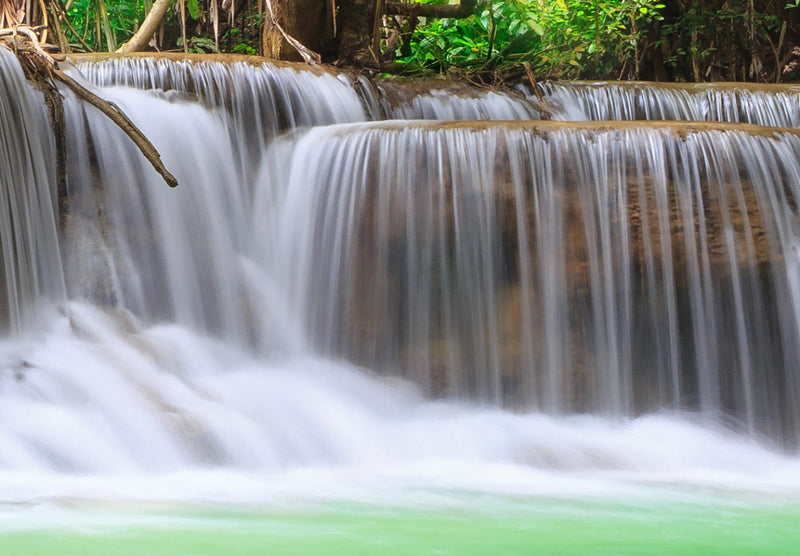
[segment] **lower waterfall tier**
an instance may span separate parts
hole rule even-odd
[[[413,380],[434,396],[473,398],[488,403],[560,413],[582,412],[623,416],[667,408],[734,417],[745,429],[794,442],[798,429],[798,266],[796,238],[800,140],[794,132],[764,132],[761,128],[694,124],[613,125],[525,123],[485,124],[402,123],[360,124],[314,129],[294,144],[283,172],[270,169],[260,185],[274,189],[261,237],[269,238],[272,265],[318,350]]]

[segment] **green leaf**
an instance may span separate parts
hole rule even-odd
[[[528,25],[540,36],[544,36],[546,32],[545,28],[542,24],[531,19],[531,20],[528,21]]]
[[[189,14],[192,19],[197,19],[199,14],[199,9],[198,0],[187,0],[186,2],[187,10]]]
[[[503,54],[517,53],[529,51],[534,44],[539,44],[539,35],[534,31],[530,30],[517,36],[512,40],[509,43],[503,50]]]

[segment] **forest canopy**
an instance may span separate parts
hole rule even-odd
[[[355,64],[377,72],[412,74],[458,72],[488,77],[520,74],[525,63],[538,78],[637,79],[684,81],[734,80],[767,82],[794,81],[800,76],[800,0],[483,0],[463,0],[460,13],[458,0],[421,0],[413,3],[388,0],[155,0],[165,10],[153,37],[142,43],[146,49],[194,52],[222,52],[297,57],[298,46],[285,43],[294,39],[310,53],[306,58]],[[32,0],[26,10],[33,15],[45,5],[51,30],[50,41],[70,51],[115,51],[133,36],[153,7],[151,0]],[[348,40],[347,32],[358,34],[354,47]],[[19,5],[20,0],[0,0],[0,4]],[[456,14],[452,17],[432,17],[431,13]]]

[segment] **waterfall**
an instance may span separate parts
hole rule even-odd
[[[361,76],[334,75],[323,70],[298,69],[297,65],[266,63],[249,60],[228,63],[181,57],[136,57],[101,59],[90,57],[76,57],[75,64],[86,79],[99,86],[121,85],[147,90],[165,90],[177,95],[194,96],[209,108],[223,108],[232,114],[237,129],[262,129],[268,139],[288,128],[370,120],[396,119],[485,120],[541,119],[538,103],[527,100],[522,93],[516,94],[490,90],[478,91],[457,82],[445,82],[437,88],[430,88],[425,82],[381,80],[375,83]],[[251,145],[253,138],[251,133],[245,137]]]
[[[488,89],[482,90],[457,82],[444,83],[440,85],[423,82],[387,80],[378,81],[377,90],[381,105],[381,117],[372,119],[420,119],[443,120],[514,120],[541,119],[541,111],[537,102],[530,101],[520,95]]]
[[[539,121],[537,104],[517,93],[444,94],[442,86],[413,97],[397,85],[268,63],[132,58],[80,62],[68,71],[124,110],[153,142],[181,185],[170,191],[125,136],[100,113],[63,90],[68,147],[67,192],[57,192],[53,141],[46,110],[10,53],[0,48],[0,182],[5,200],[0,223],[4,283],[0,359],[0,469],[50,478],[66,473],[157,473],[216,467],[272,471],[324,465],[380,465],[459,460],[574,469],[679,469],[683,460],[722,469],[732,464],[743,438],[796,450],[800,436],[800,297],[797,200],[800,193],[800,138],[795,131],[735,123],[572,123]],[[650,458],[640,438],[661,434],[675,458]],[[389,121],[410,116],[481,122]],[[552,88],[545,99],[560,110]]]
[[[610,129],[526,123],[500,126],[379,124],[318,128],[295,143],[286,172],[261,184],[287,184],[282,202],[273,206],[278,252],[272,266],[284,270],[283,283],[320,350],[374,367],[399,371],[435,395],[475,398],[489,403],[541,408],[558,413],[581,411],[622,416],[667,407],[739,416],[749,430],[790,437],[797,435],[797,308],[794,259],[800,140],[794,132],[760,137],[731,128],[656,126]]]
[[[75,66],[82,73],[75,75],[103,87],[123,87],[152,91],[167,91],[167,95],[176,99],[193,99],[209,109],[223,113],[234,152],[244,171],[258,165],[258,161],[267,144],[280,132],[300,127],[359,121],[366,119],[364,107],[350,80],[324,71],[300,70],[290,64],[280,65],[242,61],[232,63],[174,58],[133,57],[90,60],[79,58]]]
[[[541,94],[556,115],[554,119],[575,121],[592,120],[673,120],[752,123],[757,125],[779,127],[800,127],[800,88],[793,86],[766,85],[742,83],[717,85],[701,84],[673,84],[590,82],[546,82],[541,85]],[[533,103],[539,100],[527,87],[520,88]]]
[[[21,68],[12,57],[0,47],[0,164],[0,283],[5,284],[0,296],[0,329],[16,334],[34,326],[38,318],[37,313],[48,301],[57,302],[64,299],[64,285],[62,276],[57,231],[58,212],[56,194],[56,179],[53,165],[55,148],[53,139],[48,133],[49,122],[46,109],[41,101],[25,83]]]

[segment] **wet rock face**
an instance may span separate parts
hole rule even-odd
[[[749,162],[784,149],[780,141],[741,142],[739,135],[690,128],[686,136],[658,127],[645,131],[605,125],[601,130],[568,131],[556,126],[475,128],[452,125],[372,129],[357,132],[359,144],[372,145],[359,160],[363,181],[326,184],[332,199],[346,199],[339,187],[359,189],[358,199],[347,198],[347,214],[359,216],[318,231],[318,237],[333,237],[335,229],[348,246],[345,258],[330,256],[337,266],[317,270],[336,277],[337,289],[313,294],[333,297],[336,326],[324,327],[326,348],[364,364],[409,377],[434,396],[463,396],[514,407],[536,407],[557,412],[582,411],[633,414],[665,407],[725,411],[765,430],[791,413],[790,396],[780,391],[798,370],[787,357],[796,328],[779,323],[791,321],[784,239],[796,221],[793,200],[799,183],[793,161],[776,172],[763,172]],[[344,153],[352,136],[338,136],[336,144]],[[711,162],[705,155],[712,148],[725,153]],[[471,158],[453,158],[453,152],[477,153]],[[338,211],[325,203],[327,217]]]

